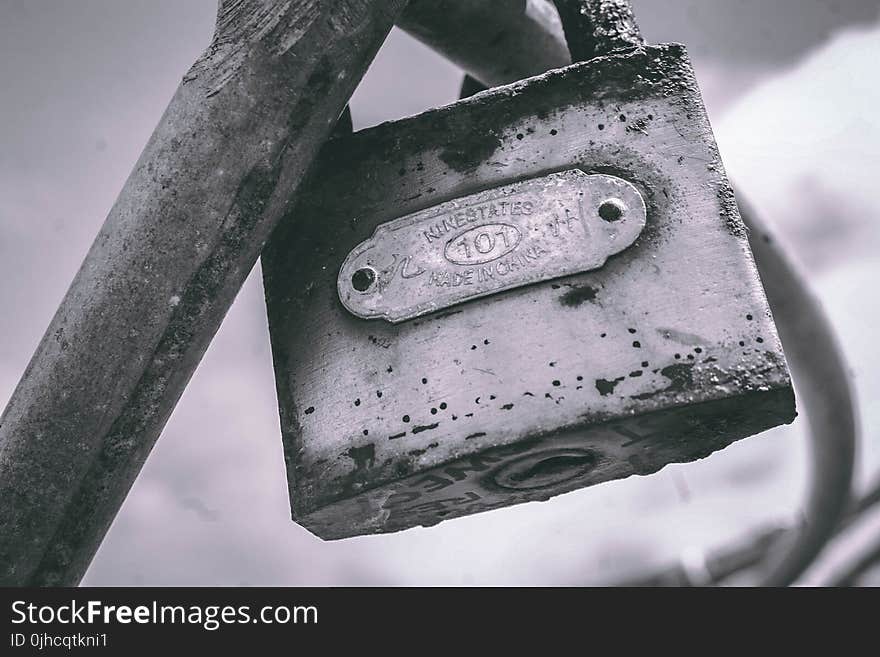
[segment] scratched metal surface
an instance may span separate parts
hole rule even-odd
[[[324,538],[393,530],[555,494],[609,479],[655,471],[666,464],[702,457],[736,439],[793,419],[794,405],[786,365],[689,63],[682,46],[664,45],[598,59],[482,94],[461,103],[328,143],[313,174],[313,194],[290,212],[297,218],[282,225],[264,252],[263,265],[292,504],[295,519]],[[336,276],[347,253],[385,221],[464,195],[572,167],[617,176],[637,186],[647,204],[647,225],[636,243],[595,271],[505,292],[397,325],[355,318],[342,307],[336,292]],[[505,485],[525,472],[546,486],[513,488]]]

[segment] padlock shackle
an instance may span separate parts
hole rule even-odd
[[[609,53],[644,46],[644,40],[635,19],[629,0],[551,0],[557,10],[572,64]],[[459,98],[466,98],[487,88],[486,84],[498,84],[510,80],[495,80],[481,81],[467,72],[460,87]],[[545,40],[554,46],[546,54],[549,61],[547,69],[569,64],[560,59],[558,44],[553,38],[548,24]],[[412,29],[417,23],[416,19],[409,23],[404,22],[404,29]],[[502,14],[502,19],[511,20],[510,15]],[[415,33],[419,35],[419,29],[415,26]],[[532,71],[533,75],[545,71]],[[440,48],[447,56],[451,54]],[[521,24],[528,23],[522,19]]]
[[[614,51],[641,46],[643,41],[628,0],[467,0],[411,0],[397,22],[397,26],[451,61],[484,86],[496,86],[510,83]]]

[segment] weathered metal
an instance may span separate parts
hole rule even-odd
[[[371,238],[357,245],[340,268],[337,285],[341,302],[354,315],[364,319],[380,317],[395,323],[441,310],[463,302],[521,286],[575,274],[601,267],[609,257],[632,245],[646,224],[645,202],[633,184],[606,174],[588,175],[576,168],[493,188],[422,210],[379,226]]]
[[[635,20],[629,0],[554,0],[573,61],[581,61],[614,51],[640,46],[645,44]]]
[[[506,84],[553,69],[615,50],[638,46],[643,43],[628,0],[469,0],[412,0],[396,22],[399,27],[454,62],[475,79],[489,86]],[[564,16],[569,35],[563,29],[559,13]],[[568,51],[574,49],[574,58]]]
[[[294,200],[305,173],[405,2],[401,0],[324,0],[278,3],[267,0],[221,1],[214,41],[187,74],[120,194],[0,420],[0,585],[77,584],[184,388],[275,224]]]
[[[568,64],[571,60],[557,12],[550,0],[411,0],[396,24],[410,34],[439,52],[486,85],[506,84]]]
[[[813,470],[802,525],[780,537],[779,530],[758,538],[756,544],[718,554],[718,564],[710,554],[707,565],[714,575],[760,564],[759,582],[766,585],[778,586],[792,583],[819,551],[834,531],[848,501],[856,440],[856,413],[852,392],[845,379],[845,360],[826,316],[783,250],[779,247],[753,209],[742,207],[742,219],[750,230],[749,239],[788,358],[805,399],[809,422]],[[527,30],[516,30],[516,22],[529,20],[517,15],[525,8],[523,3],[512,1],[496,3],[505,20],[514,27],[505,33],[505,46],[520,55],[519,59],[547,61],[548,68],[569,64],[562,27],[555,20],[545,21],[546,33],[543,38],[532,38]],[[421,16],[432,23],[420,29],[423,34],[437,33],[440,37],[423,40],[441,53],[464,64],[463,68],[469,72],[462,85],[462,98],[486,89],[474,77],[481,68],[466,64],[477,56],[505,57],[506,51],[483,53],[469,42],[443,38],[443,32],[452,27],[446,25],[442,14]],[[683,585],[692,583],[679,568],[642,583]],[[551,0],[528,0],[526,14],[545,14]],[[588,50],[595,35],[591,31],[580,47]],[[584,4],[576,0],[555,0],[554,4]],[[457,26],[468,21],[459,17],[452,24]]]
[[[804,509],[792,525],[780,526],[752,534],[746,541],[720,547],[710,545],[697,574],[684,562],[626,583],[638,586],[692,586],[723,583],[730,576],[751,569],[756,584],[777,587],[797,582],[814,584],[815,568],[803,573],[824,549],[835,533],[880,499],[880,487],[855,500],[852,495],[852,482],[859,429],[857,405],[846,360],[829,319],[790,256],[790,251],[782,246],[763,219],[744,199],[741,190],[737,192],[742,218],[749,231],[749,240],[798,391],[798,396],[808,424],[810,460],[810,479]]]
[[[0,425],[0,581],[5,584],[75,583],[80,577],[176,400],[255,256],[250,246],[276,219],[288,195],[294,198],[300,175],[323,138],[322,121],[337,114],[400,4],[344,1],[334,7],[318,2],[296,5],[253,2],[221,2],[217,38],[176,95],[39,348]],[[479,3],[475,1],[449,4],[476,7],[459,17],[462,31],[486,29],[467,19],[479,15],[477,5],[493,5],[492,17],[507,20],[510,30],[496,35],[501,41],[489,45],[443,37],[442,19],[435,17],[440,35],[434,40],[468,70],[504,71],[505,81],[490,73],[478,77],[489,83],[501,83],[568,62],[556,19],[534,21],[533,7],[550,3],[530,0],[525,15],[507,14],[498,8],[526,3]],[[768,389],[752,388],[770,409],[778,399],[783,417],[789,413],[783,364],[768,372]],[[522,481],[525,460],[496,473],[499,484]],[[553,453],[576,470],[591,463],[564,450]],[[157,283],[166,267],[181,285],[171,290]],[[735,390],[750,394],[748,385],[729,389],[735,412],[745,412]],[[743,364],[746,375],[759,366],[757,354]],[[720,411],[721,392],[703,407]],[[300,94],[309,85],[322,90],[312,98]],[[732,273],[748,276],[748,264]],[[288,453],[288,463],[293,471],[296,455]],[[755,421],[742,428],[744,433],[760,425]],[[772,340],[768,351],[779,354]]]
[[[394,530],[553,495],[610,479],[653,472],[669,463],[697,459],[736,440],[794,418],[793,395],[785,361],[689,62],[681,45],[634,48],[483,93],[459,103],[329,142],[321,153],[312,186],[282,223],[264,253],[263,266],[294,518],[325,539]],[[476,193],[571,169],[615,176],[635,186],[647,205],[647,225],[635,243],[594,271],[505,291],[399,324],[356,318],[339,301],[336,278],[347,254],[385,222]]]

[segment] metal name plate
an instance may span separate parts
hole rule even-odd
[[[646,224],[646,205],[638,190],[630,183],[617,177],[601,174],[589,175],[579,170],[569,170],[510,184],[449,201],[380,225],[369,239],[356,246],[341,267],[337,283],[340,300],[349,311],[360,318],[381,318],[397,323],[460,303],[517,287],[600,268],[611,255],[621,252],[634,242]]]

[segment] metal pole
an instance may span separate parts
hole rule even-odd
[[[215,39],[185,77],[115,203],[0,419],[0,585],[72,585],[78,583],[199,361],[279,218],[294,198],[308,168],[406,1],[402,0],[318,0],[282,3],[271,0],[220,0]]]

